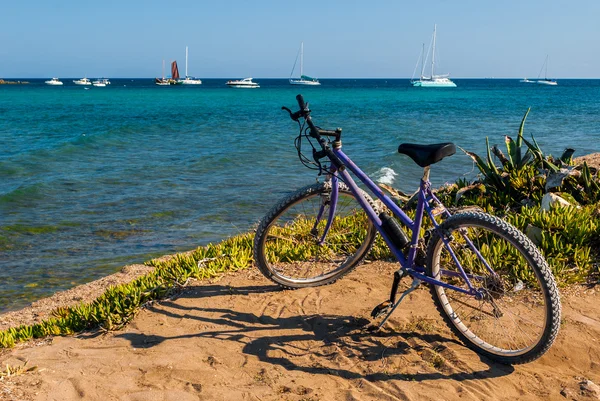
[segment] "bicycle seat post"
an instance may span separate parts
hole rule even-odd
[[[425,166],[427,167],[424,167],[423,175],[422,179],[424,182],[428,182],[429,181],[430,171],[430,166]]]

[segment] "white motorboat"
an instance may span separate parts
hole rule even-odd
[[[202,80],[192,77],[188,76],[188,48],[186,45],[186,55],[185,74],[185,79],[178,81],[182,84],[187,85],[198,85],[202,84]]]
[[[530,80],[526,78],[523,79],[518,82],[525,83],[535,83],[535,81]]]
[[[73,80],[73,83],[77,85],[92,85],[92,82],[87,78],[85,77],[78,80]]]
[[[300,78],[292,78],[298,58],[298,54],[289,78],[289,83],[293,85],[301,85],[316,86],[321,85],[318,79],[307,76],[303,74],[303,41],[299,50],[300,64]]]
[[[110,84],[110,81],[108,79],[104,78],[101,78],[94,81],[93,81],[92,85],[96,87],[105,87]]]
[[[60,79],[54,77],[50,80],[44,82],[48,85],[59,86],[61,86],[63,85],[63,82],[59,80]]]
[[[229,87],[236,88],[258,88],[260,87],[258,83],[252,81],[252,78],[245,78],[241,80],[231,80],[226,83]]]
[[[414,87],[435,87],[439,88],[444,87],[456,87],[457,85],[449,79],[449,74],[439,75],[435,75],[434,69],[435,67],[436,32],[436,25],[434,25],[434,30],[432,38],[431,55],[431,75],[426,77],[424,73],[426,56],[423,43],[423,49],[421,55],[422,65],[420,78],[417,80],[411,80],[411,85]]]

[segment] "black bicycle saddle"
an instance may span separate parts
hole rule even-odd
[[[421,167],[425,167],[438,162],[448,156],[455,154],[456,148],[453,143],[444,143],[424,145],[416,144],[404,143],[399,146],[398,151],[400,153],[409,156],[415,163]]]

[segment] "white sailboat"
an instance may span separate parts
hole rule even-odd
[[[167,86],[171,85],[170,81],[169,80],[165,78],[165,61],[163,58],[162,63],[162,78],[155,78],[155,84],[161,86]]]
[[[550,79],[547,78],[548,54],[542,67],[538,76],[537,84],[547,85],[556,86],[557,84],[556,80]],[[544,76],[544,80],[540,79],[541,73],[543,69],[545,71]]]
[[[293,85],[303,85],[316,86],[321,85],[318,79],[307,76],[303,74],[303,41],[299,50],[300,64],[300,78],[296,79],[292,78],[298,58],[298,54],[297,56],[289,79],[289,83]]]
[[[186,45],[186,54],[185,75],[185,79],[181,80],[180,79],[180,83],[188,85],[198,85],[202,84],[202,80],[198,79],[188,76],[188,48]]]
[[[423,47],[421,77],[417,80],[412,79],[410,84],[414,87],[456,87],[457,85],[452,81],[448,78],[450,74],[439,75],[435,75],[435,59],[436,37],[436,25],[434,25],[434,29],[432,39],[431,56],[432,54],[431,69],[431,76],[424,76],[425,63],[425,59],[424,46]]]

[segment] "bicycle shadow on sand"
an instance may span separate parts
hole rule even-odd
[[[183,306],[175,301],[163,301],[158,305],[147,308],[151,312],[175,319],[192,319],[217,329],[169,337],[139,333],[123,333],[115,336],[128,340],[133,348],[150,348],[169,340],[191,338],[203,338],[240,343],[243,354],[256,356],[262,362],[280,366],[286,369],[314,374],[333,375],[348,379],[365,379],[369,381],[403,380],[418,381],[446,379],[464,381],[499,377],[509,375],[514,371],[513,367],[496,363],[469,350],[455,339],[433,332],[424,333],[418,332],[396,331],[388,326],[375,332],[368,329],[369,319],[340,315],[322,315],[318,314],[274,317],[224,308],[208,308]],[[181,298],[202,298],[215,296],[242,295],[279,291],[278,286],[258,286],[236,287],[210,285],[197,287],[197,291],[186,291]],[[460,355],[466,355],[469,360],[465,361]],[[454,351],[457,347],[461,350],[459,355]]]

